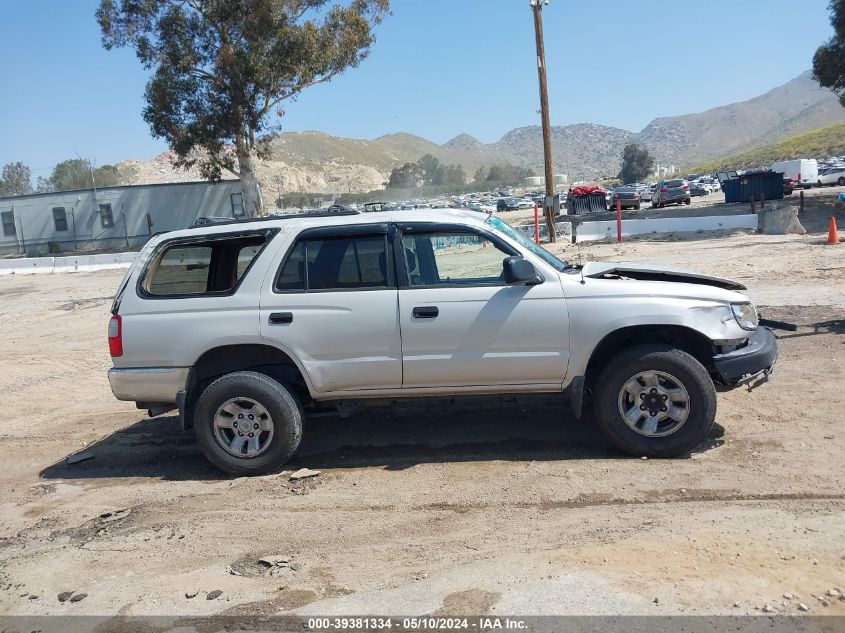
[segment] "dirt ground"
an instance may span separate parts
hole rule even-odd
[[[552,247],[566,258],[649,261],[742,280],[765,316],[798,323],[798,332],[779,332],[780,360],[772,382],[751,392],[739,390],[719,395],[718,428],[688,459],[649,460],[627,457],[609,447],[588,420],[576,422],[562,396],[406,401],[387,409],[368,409],[349,419],[308,419],[302,447],[289,466],[321,469],[319,477],[290,483],[288,475],[232,479],[213,469],[171,415],[149,420],[131,404],[113,400],[105,373],[110,364],[105,337],[109,302],[122,272],[0,277],[0,490],[0,614],[425,614],[602,614],[713,614],[782,613],[845,614],[845,602],[836,595],[845,589],[845,428],[845,245],[824,247],[820,231],[801,236],[730,235]],[[290,562],[270,572],[257,562],[265,555],[285,555]],[[85,449],[94,459],[69,465],[64,458]],[[88,595],[76,602],[57,600],[61,591]]]

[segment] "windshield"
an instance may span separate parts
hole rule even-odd
[[[491,216],[488,223],[494,228],[498,230],[517,242],[560,272],[572,267],[567,263],[559,259],[549,252],[529,239],[523,232],[515,229],[504,221],[497,217]]]

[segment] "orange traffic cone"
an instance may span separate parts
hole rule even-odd
[[[828,238],[826,244],[830,245],[839,244],[839,238],[837,226],[835,218],[831,216],[829,227],[829,233]]]

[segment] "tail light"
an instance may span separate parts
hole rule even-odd
[[[612,199],[617,199],[619,198],[619,194],[614,193],[612,197],[614,198]]]
[[[682,187],[684,189],[689,189],[689,186],[687,184],[683,184]]]
[[[664,188],[666,187],[660,189],[661,194],[662,193],[668,193],[668,188]]]
[[[113,315],[109,323],[108,330],[108,339],[110,354],[113,357],[119,357],[123,355],[122,336],[122,320],[120,315]]]
[[[634,197],[635,200],[639,200],[640,198],[639,194],[635,194]]]

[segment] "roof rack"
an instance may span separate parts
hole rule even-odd
[[[203,216],[195,221],[189,228],[193,229],[214,226],[255,223],[273,220],[291,220],[304,218],[360,215],[359,213],[353,210],[332,211],[324,210],[316,210],[301,213],[287,214],[274,214],[253,218],[242,218],[222,219],[210,218]],[[207,220],[204,223],[199,221],[203,219]]]

